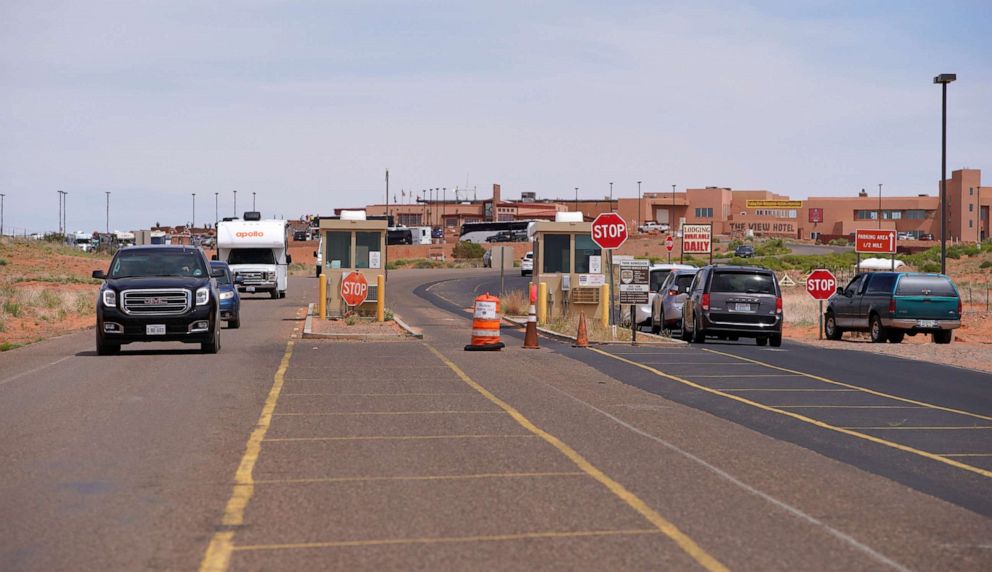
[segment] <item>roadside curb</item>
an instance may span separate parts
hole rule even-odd
[[[398,325],[404,330],[411,336],[417,339],[423,339],[424,337],[422,331],[417,330],[413,328],[403,321],[398,315],[394,313],[393,318],[394,322]]]
[[[687,345],[687,342],[671,338],[667,338],[643,332],[638,332],[638,338],[645,335],[648,339],[643,342],[639,340],[637,344],[642,345],[660,346],[669,345]],[[538,332],[550,338],[565,342],[576,342],[576,337],[551,330],[538,326]],[[521,327],[526,327],[526,318],[522,317],[512,317],[503,315],[503,320],[514,326]],[[589,345],[631,345],[631,341],[594,341],[590,340]]]

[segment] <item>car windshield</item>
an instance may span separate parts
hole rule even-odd
[[[761,294],[775,294],[774,280],[770,274],[747,272],[716,272],[712,277],[710,292]]]
[[[231,284],[231,281],[228,273],[225,268],[224,276],[219,276],[215,279],[218,285],[222,285]],[[222,269],[222,267],[217,266],[213,266],[212,269]]]
[[[926,296],[957,297],[954,287],[948,278],[941,276],[903,276],[898,285],[896,295],[903,296]]]
[[[154,276],[199,277],[208,275],[202,258],[196,250],[175,250],[152,251],[144,250],[124,250],[119,252],[111,267],[110,278],[124,278]]]
[[[229,265],[256,264],[271,265],[276,263],[271,249],[257,248],[240,248],[232,250],[227,261]]]

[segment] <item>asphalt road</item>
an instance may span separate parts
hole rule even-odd
[[[666,354],[733,362],[755,348],[730,348],[731,357],[678,346],[590,351],[543,339],[541,350],[522,350],[520,332],[505,331],[506,351],[464,352],[471,326],[463,310],[492,273],[424,271],[392,272],[386,293],[391,307],[424,333],[424,341],[336,342],[294,338],[302,305],[314,297],[314,279],[294,279],[288,299],[246,302],[243,329],[224,332],[222,353],[208,357],[176,346],[146,346],[102,359],[92,355],[92,331],[0,354],[0,453],[0,559],[5,570],[212,569],[226,570],[465,569],[985,569],[992,567],[992,521],[961,499],[947,499],[806,443],[823,433],[841,449],[880,457],[898,454],[897,467],[916,472],[917,455],[797,420],[674,381],[672,375],[697,384],[710,371],[749,369],[757,365],[688,364],[676,375]]]

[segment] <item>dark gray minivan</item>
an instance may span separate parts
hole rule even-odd
[[[696,343],[703,343],[706,336],[735,340],[744,337],[754,338],[760,347],[769,343],[774,347],[780,346],[782,341],[783,310],[781,292],[775,273],[765,267],[710,265],[703,268],[697,273],[683,307],[682,339]]]

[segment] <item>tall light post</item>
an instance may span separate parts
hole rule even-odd
[[[3,235],[4,215],[4,199],[6,195],[0,192],[0,237],[4,236]]]
[[[643,215],[643,206],[641,188],[642,181],[637,181],[638,189],[638,205],[639,207],[637,219],[638,224],[643,226],[644,222],[641,218]]]
[[[945,73],[939,75],[934,78],[934,83],[942,85],[942,132],[941,155],[940,205],[941,263],[941,273],[946,275],[946,162],[946,158],[947,90],[947,85],[956,80],[956,74]]]
[[[64,227],[64,219],[63,215],[64,207],[64,198],[65,192],[61,190],[58,190],[59,208],[59,220],[58,224],[59,234],[64,236],[65,232]]]
[[[610,210],[613,211],[613,182],[609,182],[610,188],[610,192],[609,196],[610,206]]]
[[[256,211],[256,192],[253,191],[252,194],[252,211]]]
[[[878,199],[878,228],[881,229],[882,227],[882,185],[880,182],[878,185],[879,190]]]
[[[575,192],[575,204],[574,202],[575,210],[578,211],[579,210],[578,205],[578,195],[579,189],[580,188],[576,187],[574,188]]]
[[[234,200],[234,206],[233,204],[234,210],[234,216],[237,217],[237,190],[233,190]]]
[[[216,232],[216,230],[217,224],[219,220],[219,192],[215,192],[215,221],[214,228]]]
[[[669,233],[674,232],[675,226],[675,215],[676,201],[675,197],[676,191],[676,186],[674,183],[672,186],[672,211],[669,217]]]
[[[109,234],[109,204],[111,191],[105,191],[106,199],[106,226],[105,230],[106,234]]]

